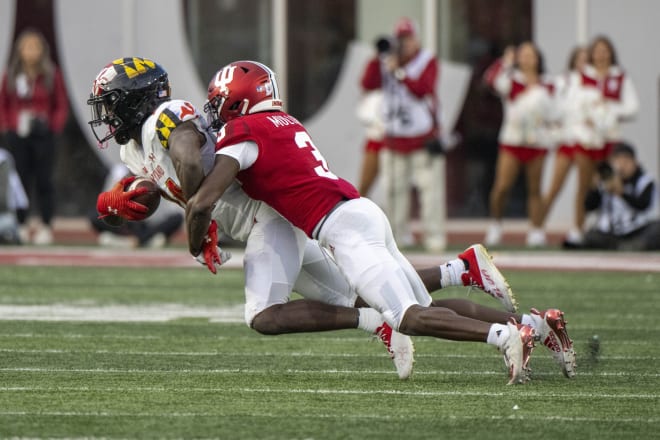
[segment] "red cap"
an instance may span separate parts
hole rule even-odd
[[[395,26],[394,35],[399,38],[406,36],[417,36],[417,27],[415,23],[411,19],[406,17],[401,17],[398,21]]]

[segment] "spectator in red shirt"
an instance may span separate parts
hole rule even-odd
[[[36,244],[50,244],[52,240],[51,224],[54,213],[54,195],[53,172],[56,154],[54,136],[62,131],[68,116],[68,101],[61,73],[51,60],[49,46],[42,34],[34,29],[27,29],[20,34],[15,43],[8,67],[2,79],[0,90],[0,132],[4,133],[9,148],[15,159],[17,171],[29,197],[34,183],[36,184],[37,204],[40,210],[42,226],[35,234],[32,241]],[[21,209],[16,213],[21,227],[21,238],[24,242],[30,239],[26,221],[29,211]]]
[[[388,153],[384,158],[383,169],[388,175],[385,182],[388,199],[387,213],[397,241],[403,245],[412,244],[412,236],[409,226],[410,200],[410,182],[414,183],[420,194],[421,218],[424,229],[424,246],[431,251],[443,250],[446,245],[442,227],[442,195],[439,190],[442,184],[439,156],[441,149],[439,137],[440,131],[437,114],[438,100],[436,85],[439,72],[438,61],[433,53],[421,47],[416,23],[404,17],[397,22],[389,50],[383,50],[380,55],[369,63],[362,79],[362,88],[366,91],[381,90],[383,94],[384,122],[385,129],[384,146]]]

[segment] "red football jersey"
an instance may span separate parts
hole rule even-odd
[[[258,145],[259,151],[258,157],[252,166],[238,173],[237,178],[242,184],[245,192],[254,199],[264,201],[292,223],[311,236],[315,225],[341,200],[360,198],[358,191],[348,182],[338,177],[328,170],[326,161],[316,148],[304,127],[293,117],[283,112],[260,112],[230,120],[219,133],[215,151],[245,141],[253,141]]]

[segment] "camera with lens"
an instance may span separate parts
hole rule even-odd
[[[610,164],[608,162],[604,161],[598,164],[596,170],[599,177],[601,181],[605,181],[610,180],[613,176],[614,178],[614,171]]]
[[[376,39],[375,43],[375,47],[379,55],[387,55],[392,53],[396,53],[397,49],[397,43],[395,39],[390,36],[381,36]]]

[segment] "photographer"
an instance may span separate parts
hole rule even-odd
[[[618,143],[614,147],[608,162],[601,163],[597,169],[597,186],[587,194],[585,205],[587,211],[598,210],[597,222],[585,235],[583,244],[585,248],[635,251],[642,250],[660,250],[660,222],[653,216],[657,200],[656,185],[652,177],[643,170],[637,161],[634,148],[625,143]]]
[[[438,75],[438,63],[433,53],[421,47],[416,24],[408,18],[401,18],[396,24],[393,37],[382,39],[377,44],[379,55],[369,63],[362,79],[362,88],[366,91],[382,90],[383,94],[383,113],[385,126],[383,168],[388,173],[385,182],[388,200],[387,212],[397,241],[403,245],[413,243],[409,222],[411,199],[411,181],[415,184],[420,195],[421,217],[424,230],[424,244],[427,250],[442,250],[445,246],[441,220],[441,198],[440,163],[439,154],[443,151],[439,140],[440,132],[437,113],[438,103],[436,86]]]

